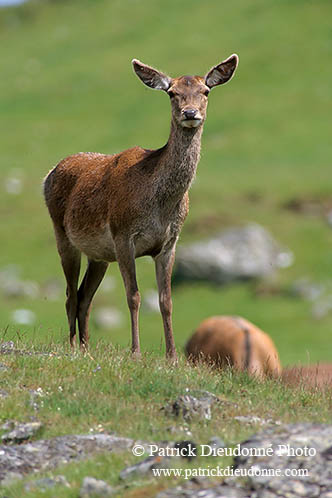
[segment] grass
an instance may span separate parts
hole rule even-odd
[[[1,387],[11,392],[8,398],[0,400],[0,421],[12,418],[25,420],[36,414],[29,403],[29,389],[41,388],[45,394],[37,415],[45,425],[41,437],[87,432],[99,426],[122,435],[151,440],[170,439],[169,426],[177,427],[172,438],[183,438],[182,422],[167,418],[159,409],[188,387],[209,390],[231,401],[226,409],[216,409],[211,423],[191,423],[192,437],[200,443],[217,434],[232,445],[248,436],[259,427],[246,427],[234,421],[236,415],[254,414],[287,422],[302,421],[330,422],[330,394],[287,389],[272,381],[261,383],[230,372],[221,375],[204,366],[189,368],[181,357],[178,369],[171,368],[163,361],[164,345],[160,314],[141,311],[141,337],[144,354],[141,363],[129,361],[129,321],[125,295],[117,265],[111,265],[109,273],[114,279],[114,289],[106,292],[101,289],[95,298],[90,327],[93,358],[66,355],[68,334],[64,308],[65,288],[51,225],[41,194],[42,177],[62,158],[78,151],[117,152],[136,144],[153,149],[165,144],[169,130],[169,106],[166,96],[143,87],[133,74],[129,63],[134,56],[175,76],[181,74],[203,74],[212,66],[235,51],[241,57],[237,74],[229,85],[212,91],[202,145],[202,157],[190,197],[191,210],[181,235],[180,245],[208,237],[226,227],[253,222],[261,223],[284,245],[294,251],[295,265],[279,272],[274,281],[263,284],[277,292],[258,293],[261,283],[243,283],[217,289],[206,284],[177,286],[173,290],[175,339],[179,352],[200,321],[213,314],[237,314],[245,316],[270,334],[278,347],[283,364],[332,361],[331,350],[326,346],[332,325],[331,313],[320,320],[312,318],[311,303],[289,293],[294,280],[304,277],[329,285],[331,279],[332,257],[332,231],[324,216],[332,206],[331,163],[331,102],[332,71],[329,62],[332,49],[331,4],[323,0],[286,1],[261,0],[226,2],[190,0],[177,1],[89,0],[45,1],[31,0],[20,7],[0,9],[0,135],[0,215],[2,239],[0,269],[13,264],[18,265],[23,279],[36,281],[43,291],[36,298],[0,296],[0,329],[5,340],[18,339],[29,348],[59,351],[54,357],[1,357],[10,370],[1,373]],[[119,470],[136,459],[127,455],[108,455],[56,470],[67,477],[72,487],[63,491],[63,496],[76,496],[83,476],[90,473],[117,486]],[[107,331],[96,327],[94,309],[110,305],[120,310],[125,318],[119,326]],[[142,295],[156,287],[152,261],[144,257],[137,262],[138,278]],[[149,496],[171,482],[143,480],[123,491],[129,497]],[[284,207],[290,201],[315,199],[322,207],[316,213],[297,212]],[[36,313],[36,323],[26,326],[13,323],[12,311],[24,307]],[[51,278],[60,280],[63,291],[56,302],[46,298],[45,285]],[[22,177],[23,191],[16,196],[5,191],[5,181],[14,175]],[[20,483],[5,490],[6,496],[28,496]],[[94,372],[97,363],[102,369]]]
[[[170,366],[157,354],[145,353],[140,361],[132,361],[128,352],[101,342],[91,352],[91,356],[69,355],[67,349],[55,344],[41,345],[41,349],[52,352],[48,355],[3,355],[1,360],[9,369],[1,374],[1,387],[9,393],[9,397],[0,399],[0,424],[9,419],[26,421],[34,416],[44,424],[37,438],[48,438],[62,435],[106,431],[145,441],[179,440],[188,439],[184,429],[191,431],[190,438],[198,444],[208,444],[210,437],[217,435],[225,440],[227,447],[231,447],[249,436],[254,431],[260,428],[260,424],[248,425],[235,421],[234,417],[241,415],[253,415],[286,423],[302,421],[328,423],[330,419],[331,392],[309,391],[300,386],[296,389],[290,390],[277,381],[269,380],[261,382],[230,370],[220,373],[203,364],[192,368],[182,356],[177,367]],[[33,477],[63,475],[67,478],[71,488],[61,488],[62,497],[76,496],[84,476],[89,475],[105,480],[118,488],[119,496],[131,496],[131,492],[143,490],[141,496],[154,496],[155,488],[178,484],[181,480],[177,479],[137,478],[124,484],[119,481],[119,472],[126,466],[140,461],[130,451],[119,454],[108,454],[93,456],[86,461],[70,464]],[[195,419],[188,422],[164,413],[161,409],[180,395],[187,391],[207,390],[219,396],[222,401],[220,405],[212,408],[212,417],[211,421]],[[220,465],[224,467],[230,464],[232,460],[216,457],[200,457],[189,464],[189,468],[194,468]],[[21,496],[23,487],[32,476],[4,489],[3,494],[11,498]],[[30,391],[37,389],[42,395],[37,399],[38,411],[30,402]],[[36,351],[36,346],[19,340],[17,347],[32,352]],[[42,496],[57,496],[52,490]],[[40,496],[35,494],[24,491],[24,496]],[[181,461],[180,466],[188,467]]]
[[[242,314],[270,333],[280,350],[283,363],[302,361],[331,360],[331,353],[325,346],[325,339],[332,326],[330,315],[318,322],[312,318],[309,304],[288,296],[287,291],[294,279],[306,276],[318,282],[330,279],[332,231],[322,216],[301,215],[284,209],[282,204],[294,198],[328,200],[332,197],[330,177],[331,135],[329,96],[332,74],[327,62],[332,45],[329,22],[331,7],[326,1],[284,2],[240,1],[226,6],[215,0],[210,0],[203,5],[198,1],[168,2],[97,1],[42,2],[32,1],[22,6],[0,10],[0,39],[2,47],[0,94],[2,148],[0,160],[1,184],[19,168],[25,187],[21,195],[10,195],[3,189],[0,201],[3,237],[6,242],[0,254],[0,268],[10,264],[20,265],[23,278],[37,281],[41,285],[54,276],[63,282],[51,226],[41,195],[41,182],[48,169],[66,155],[82,150],[115,152],[136,144],[151,148],[160,146],[167,140],[169,125],[169,105],[163,92],[152,92],[142,86],[132,73],[130,59],[137,57],[174,75],[185,73],[204,73],[211,65],[235,51],[241,56],[238,73],[230,85],[212,92],[197,180],[191,191],[191,212],[183,230],[180,243],[186,243],[212,234],[226,226],[254,221],[263,224],[280,242],[294,251],[296,264],[279,274],[280,296],[256,297],[251,285],[241,284],[233,288],[211,288],[206,285],[174,289],[174,324],[177,343],[180,349],[188,336],[201,320],[212,314],[233,313]],[[62,295],[57,302],[46,301],[43,294],[37,299],[3,299],[0,304],[0,322],[13,334],[17,333],[10,314],[17,308],[30,308],[38,318],[33,326],[18,328],[29,337],[62,340],[68,334]],[[127,305],[118,269],[113,264],[109,271],[115,277],[116,287],[109,295],[97,294],[94,307],[109,305],[119,308],[126,318],[120,326],[110,331],[97,330],[92,321],[92,342],[104,339],[126,347],[129,342]],[[160,349],[162,329],[158,314],[141,314],[142,344],[148,350]],[[144,258],[137,263],[142,294],[155,287],[154,270],[148,259]]]

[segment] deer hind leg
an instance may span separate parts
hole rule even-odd
[[[140,356],[139,325],[139,311],[141,299],[137,283],[134,251],[134,247],[128,242],[118,240],[116,243],[116,252],[117,260],[123,280],[126,292],[127,300],[131,318],[132,346],[132,353],[137,356]]]
[[[108,263],[104,261],[100,261],[88,260],[88,266],[78,291],[78,295],[77,316],[79,329],[80,345],[81,350],[84,351],[87,349],[89,336],[88,331],[88,324],[92,300],[104,276],[108,266]]]
[[[55,227],[55,232],[58,250],[67,284],[66,293],[67,298],[66,301],[66,309],[70,333],[70,344],[73,349],[75,345],[76,326],[77,308],[77,292],[81,260],[81,253],[70,242],[63,229],[59,229]]]
[[[156,275],[159,294],[159,305],[163,321],[166,347],[166,356],[172,360],[176,360],[177,358],[173,334],[172,323],[172,309],[171,286],[171,278],[175,255],[175,245],[170,250],[160,253],[155,259]]]

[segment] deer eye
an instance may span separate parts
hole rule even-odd
[[[206,90],[205,89],[204,94],[206,97],[209,95],[210,91],[211,90]]]
[[[167,92],[170,98],[173,98],[175,95],[176,94],[172,91],[169,91]]]

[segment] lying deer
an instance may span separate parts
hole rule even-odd
[[[246,370],[250,374],[262,378],[266,376],[278,377],[281,373],[281,367],[277,350],[273,342],[269,336],[253,324],[244,318],[232,316],[215,316],[204,320],[186,344],[185,351],[188,358],[194,361],[201,359],[215,364],[220,367],[232,366],[240,370]]]
[[[88,343],[88,322],[92,299],[103,278],[109,263],[118,261],[124,283],[131,317],[132,341],[132,353],[140,354],[138,318],[140,299],[136,278],[135,258],[147,255],[154,257],[159,295],[160,308],[163,320],[166,344],[166,355],[172,359],[177,358],[172,329],[171,276],[177,240],[188,211],[188,191],[194,178],[200,155],[201,136],[205,119],[209,92],[214,87],[225,83],[231,79],[238,64],[238,55],[233,55],[208,71],[205,77],[195,76],[184,76],[173,79],[165,74],[134,59],[133,66],[135,73],[147,86],[166,92],[170,98],[172,111],[170,136],[165,146],[156,150],[151,150],[135,147],[116,154],[81,153],[65,158],[48,174],[44,182],[44,195],[53,224],[58,248],[67,284],[67,295],[66,308],[70,332],[70,344],[74,347],[77,319],[81,349],[85,349]],[[83,279],[78,289],[81,253],[88,257],[88,265]]]
[[[292,387],[300,387],[312,389],[318,389],[320,390],[332,388],[332,364],[328,363],[320,363],[301,366],[291,366],[283,369],[281,378],[283,383]]]

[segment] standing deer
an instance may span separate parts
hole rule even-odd
[[[163,319],[167,357],[176,360],[176,353],[172,329],[171,276],[177,239],[189,209],[188,191],[194,178],[200,155],[202,129],[205,120],[209,92],[214,87],[225,83],[231,79],[238,64],[238,56],[234,54],[210,70],[205,77],[193,76],[171,77],[134,59],[132,63],[135,72],[142,82],[151,88],[165,91],[170,97],[172,112],[170,136],[165,146],[156,150],[151,150],[135,147],[113,155],[94,153],[81,153],[65,158],[48,174],[44,182],[44,196],[54,227],[58,251],[67,283],[67,293],[66,308],[70,332],[70,345],[74,347],[77,319],[81,349],[85,350],[88,344],[88,322],[92,299],[103,278],[109,263],[117,261],[123,278],[131,317],[132,353],[140,355],[138,318],[140,299],[136,278],[135,258],[147,255],[154,257],[159,295],[160,310]],[[88,257],[88,266],[80,286],[78,287],[81,253]]]
[[[281,367],[277,350],[271,338],[259,328],[244,318],[235,316],[215,316],[204,320],[189,340],[185,347],[185,351],[188,358],[194,361],[201,359],[214,364],[220,367],[231,366],[239,370],[245,370],[251,375],[261,378],[266,376],[279,377],[281,373]]]

